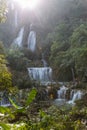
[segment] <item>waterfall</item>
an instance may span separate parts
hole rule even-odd
[[[43,59],[42,58],[43,66],[46,67],[48,66],[47,62]]]
[[[42,85],[43,84],[45,85],[52,81],[52,68],[48,67],[46,66],[48,66],[46,61],[45,60],[43,56],[43,53],[42,55],[42,60],[41,60],[43,63],[43,67],[34,67],[28,68],[28,72],[31,79],[36,81],[40,81]],[[31,24],[30,29],[31,29],[28,40],[28,47],[33,53],[35,51],[36,47],[36,32],[31,30],[34,29],[31,27],[33,27]]]
[[[63,85],[61,88],[60,86],[60,88],[57,92],[58,96],[59,97],[55,100],[56,104],[64,104],[65,102],[69,104],[74,104],[76,100],[78,100],[82,98],[83,92],[79,90],[74,89],[70,91],[72,92],[69,93],[68,92],[69,89]],[[66,98],[66,96],[67,98],[67,93],[69,96],[68,102]]]
[[[33,53],[35,51],[36,47],[36,32],[31,30],[29,34],[28,41],[28,49],[30,49]]]
[[[42,53],[42,60],[41,61],[43,62],[43,66],[45,67],[49,66],[48,65],[44,57],[44,53]]]
[[[82,95],[82,92],[79,90],[72,90],[70,96],[71,94],[71,100],[67,102],[70,104],[74,104],[75,101],[79,99],[81,99]]]
[[[18,36],[15,40],[14,38],[13,44],[15,44],[19,46],[20,47],[22,47],[22,43],[24,30],[24,27],[22,27],[19,32],[18,35]]]
[[[34,25],[32,23],[30,26],[30,30],[28,38],[28,49],[32,51],[33,53],[35,51],[36,47],[36,32],[34,30]]]
[[[52,79],[52,69],[49,67],[41,67],[37,68],[33,67],[32,68],[28,68],[29,75],[31,79],[38,81],[41,81],[41,83],[51,81]]]
[[[7,94],[4,92],[0,92],[0,106],[10,106],[11,105],[8,98]]]
[[[65,99],[66,93],[68,88],[64,86],[63,86],[58,90],[57,95],[58,93],[58,99]]]
[[[43,62],[43,66],[45,67],[34,67],[28,68],[28,72],[31,79],[34,80],[39,81],[43,84],[48,83],[46,82],[51,82],[52,80],[52,68],[48,67],[47,68],[47,63],[44,58],[43,53],[42,56],[42,60],[41,61]],[[36,32],[34,31],[34,27],[31,23],[30,27],[30,31],[28,39],[28,47],[33,53],[36,49]]]

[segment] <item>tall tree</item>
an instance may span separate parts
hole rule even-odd
[[[7,63],[4,52],[3,50],[4,50],[2,43],[0,43],[0,90],[7,90],[12,87],[12,80],[11,73],[9,71],[7,67]]]
[[[75,66],[78,77],[80,77],[80,79],[84,78],[84,76],[87,76],[87,59],[86,61],[87,55],[87,23],[83,23],[85,24],[82,24],[75,29],[70,39],[71,43],[71,45],[70,49],[72,53],[72,58],[73,58],[75,62]]]

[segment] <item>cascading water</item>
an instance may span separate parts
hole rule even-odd
[[[7,94],[4,92],[0,92],[0,106],[10,106],[11,105],[8,98]]]
[[[36,32],[34,31],[30,31],[28,39],[28,49],[32,51],[33,53],[35,51],[36,47]]]
[[[63,105],[66,101],[66,93],[68,89],[68,88],[63,85],[61,88],[60,86],[60,88],[57,92],[58,97],[55,101],[56,104],[59,105]]]
[[[32,51],[33,53],[35,51],[36,47],[36,33],[33,28],[33,25],[31,23],[30,28],[30,32],[28,38],[28,49]]]
[[[82,92],[79,90],[72,90],[70,96],[71,96],[71,100],[67,103],[74,104],[75,101],[79,99],[81,99],[82,95]]]
[[[66,93],[68,88],[67,88],[64,86],[63,86],[58,90],[57,95],[58,93],[58,99],[65,99]]]
[[[42,83],[47,82],[52,80],[52,69],[49,67],[41,67],[37,68],[33,67],[35,68],[31,67],[33,68],[28,68],[29,75],[31,79],[38,81],[40,81]]]
[[[19,46],[20,47],[22,47],[22,43],[24,30],[24,27],[22,27],[19,32],[18,36],[15,40],[14,38],[13,44],[15,44]]]
[[[43,66],[45,67],[49,66],[48,65],[45,59],[44,58],[44,52],[42,55],[42,60],[41,61],[43,62]]]
[[[48,67],[47,68],[47,63],[44,59],[43,54],[42,55],[42,60],[41,61],[43,62],[43,66],[45,67],[34,67],[28,68],[29,75],[32,80],[40,81],[42,84],[49,82],[51,82],[52,78],[52,68]],[[30,26],[30,30],[31,30],[29,34],[28,41],[28,47],[33,53],[36,49],[36,33],[33,28],[33,27],[32,23]]]
[[[48,66],[47,62],[43,59],[42,60],[44,67],[47,67]]]
[[[52,82],[52,68],[46,66],[48,66],[48,65],[44,57],[44,54],[42,54],[42,58],[41,60],[43,63],[43,67],[34,67],[28,68],[29,75],[31,79],[38,81],[40,81],[43,85],[44,83],[46,84],[48,82]],[[65,101],[69,103],[74,104],[75,101],[79,99],[81,99],[82,95],[82,92],[79,90],[71,90],[69,97],[70,97],[69,101],[67,101],[66,96],[68,88],[64,86],[63,86],[57,91],[58,97],[58,101],[59,99],[61,104],[63,100],[65,103]],[[30,31],[28,37],[27,39],[26,37],[26,40],[28,44],[28,49],[32,51],[33,53],[36,49],[36,33],[32,24],[30,26]],[[13,42],[15,45],[19,45],[17,46],[22,47],[22,43],[24,34],[24,28],[23,26],[20,30],[16,39],[15,38]],[[17,10],[15,10],[15,7],[12,3],[11,8],[11,10],[15,11],[14,12],[13,24],[12,25],[16,27],[20,26],[19,24],[18,26],[19,22],[19,14]],[[0,95],[0,105],[4,105],[9,106],[9,102],[8,97],[5,95],[6,94],[1,92]],[[73,81],[75,81],[75,77],[74,70],[75,69],[71,68],[72,73]],[[22,93],[21,91],[19,96],[20,98],[22,97]],[[11,22],[12,24],[12,21]]]
[[[58,94],[58,98],[56,99],[56,104],[59,104],[59,105],[65,103],[65,102],[69,104],[74,104],[75,101],[82,98],[83,92],[79,90],[71,90],[71,92],[70,93],[68,93],[68,88],[64,86],[60,87],[60,89],[58,90],[57,94]],[[67,96],[67,93],[69,95],[69,100],[67,101],[66,96]],[[70,94],[70,95],[69,94]]]

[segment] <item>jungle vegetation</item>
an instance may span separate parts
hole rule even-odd
[[[9,39],[5,39],[4,43],[2,40],[0,43],[0,92],[5,91],[8,93],[10,101],[12,105],[11,107],[6,107],[0,106],[0,129],[9,130],[86,130],[87,128],[87,70],[87,0],[52,0],[54,1],[48,0],[49,1],[44,0],[40,13],[40,18],[36,21],[39,22],[39,20],[41,24],[39,27],[38,36],[38,40],[42,47],[40,51],[34,54],[25,48],[13,47],[10,47],[5,41]],[[44,56],[48,63],[53,69],[53,77],[55,81],[72,82],[78,81],[79,85],[86,93],[81,100],[77,101],[75,106],[70,106],[68,105],[60,107],[51,104],[52,99],[46,95],[46,100],[43,95],[44,90],[40,84],[35,82],[31,81],[27,73],[27,67],[36,66],[36,65],[41,66],[43,65],[35,59],[41,59],[41,53],[44,52]],[[4,22],[6,19],[6,14],[8,9],[6,5],[7,5],[5,0],[0,0],[0,22]],[[25,93],[20,102],[18,95],[21,88]],[[43,104],[44,99],[48,104]],[[27,91],[25,91],[26,88],[30,89]],[[16,101],[12,99],[15,97]],[[48,103],[49,100],[49,105]]]

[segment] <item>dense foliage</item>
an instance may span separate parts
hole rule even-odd
[[[7,62],[5,57],[4,50],[2,49],[4,49],[1,43],[0,46],[0,90],[6,90],[7,88],[7,90],[12,87],[12,78],[11,74],[8,69],[7,66]]]
[[[78,0],[79,1],[71,1],[73,2],[66,1],[65,7],[66,9],[66,6],[68,11],[65,10],[66,16],[65,13],[63,18],[61,18],[61,23],[60,20],[56,21],[54,21],[54,23],[57,22],[54,27],[51,33],[48,33],[46,42],[50,45],[45,47],[50,48],[49,53],[48,52],[47,54],[45,50],[46,55],[47,56],[49,61],[54,70],[54,76],[61,81],[68,81],[75,80],[75,78],[82,81],[82,80],[86,81],[87,80],[86,77],[86,53],[87,45],[86,41],[87,41],[86,37],[87,29],[87,25],[86,18],[87,20],[86,11],[87,13],[86,7],[85,5],[87,4],[86,1],[82,1]],[[63,14],[58,15],[58,14],[56,15],[60,16]]]
[[[9,89],[9,100],[12,106],[6,107],[0,106],[0,126],[5,130],[36,130],[87,130],[87,84],[83,84],[83,82],[87,82],[87,0],[52,0],[45,1],[47,0],[42,0],[42,4],[40,8],[36,12],[33,17],[35,17],[35,23],[40,25],[36,25],[37,37],[38,44],[37,46],[38,50],[34,53],[25,48],[21,48],[14,46],[10,42],[11,47],[6,48],[9,42],[13,37],[6,35],[8,37],[1,36],[4,38],[4,42],[5,48],[0,41],[0,95],[4,89],[7,92]],[[72,81],[77,83],[76,89],[82,89],[85,93],[82,99],[76,101],[76,106],[64,105],[66,106],[56,106],[52,105],[53,101],[52,93],[57,93],[54,88],[51,91],[48,98],[47,91],[41,87],[46,87],[42,86],[34,81],[30,80],[27,70],[28,67],[37,66],[41,67],[42,65],[41,61],[42,57],[41,55],[42,51],[44,53],[44,57],[47,61],[49,65],[53,68],[53,78],[58,81]],[[4,22],[6,15],[6,1],[0,0],[0,22]],[[8,32],[4,26],[4,32]],[[36,87],[36,89],[34,89],[30,92],[31,88],[33,88]],[[7,15],[11,18],[10,13],[14,12],[11,12]],[[23,22],[28,20],[26,15],[26,19]],[[70,89],[73,89],[71,84]],[[29,17],[33,19],[31,15]],[[56,88],[59,88],[58,84]],[[26,91],[25,88],[29,88]],[[19,91],[19,89],[24,89],[22,90]],[[17,86],[13,88],[12,86]],[[23,92],[21,96],[21,91]],[[51,94],[51,99],[49,98]],[[1,25],[0,28],[3,28]],[[9,23],[9,19],[7,22]]]

